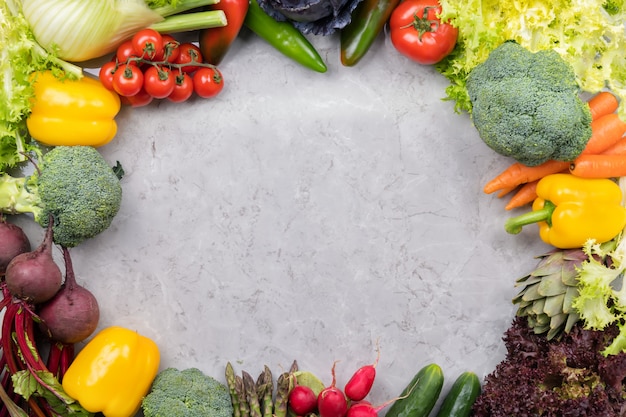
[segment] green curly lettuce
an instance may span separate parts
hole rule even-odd
[[[585,329],[602,330],[615,323],[621,332],[602,353],[606,355],[614,355],[626,351],[626,237],[624,231],[619,235],[611,241],[604,244],[599,244],[592,240],[586,242],[583,249],[588,258],[578,269],[577,280],[577,287],[578,293],[572,300],[572,306],[579,314],[584,323]],[[619,182],[621,190],[626,192],[626,177],[620,177]]]
[[[20,9],[20,3],[14,0],[0,1],[0,59],[0,125],[0,174],[26,160],[26,155],[32,149],[25,123],[26,119],[30,113],[31,99],[34,93],[30,80],[30,76],[34,71],[52,69],[59,73],[64,72],[70,76],[78,78],[82,76],[82,69],[63,61],[48,53],[37,43]]]
[[[471,105],[465,86],[465,82],[470,71],[486,59],[490,52],[506,40],[514,40],[533,52],[553,48],[574,68],[580,88],[587,93],[595,93],[607,88],[622,99],[619,112],[622,117],[626,117],[626,37],[624,25],[626,21],[626,0],[591,0],[581,1],[559,0],[521,0],[512,2],[507,0],[439,0],[442,7],[441,19],[449,22],[459,29],[457,47],[450,55],[436,66],[437,70],[449,79],[450,83],[446,91],[447,99],[455,101],[455,110],[471,112]]]

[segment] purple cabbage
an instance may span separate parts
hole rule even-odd
[[[299,30],[304,34],[323,35],[329,35],[346,26],[351,20],[351,15],[356,6],[363,0],[258,0],[260,7],[273,18],[278,21],[289,21]]]

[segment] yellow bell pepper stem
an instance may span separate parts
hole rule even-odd
[[[115,136],[117,132],[117,126],[115,118],[121,107],[121,102],[119,97],[116,93],[105,88],[99,80],[86,76],[79,79],[59,79],[50,71],[36,72],[33,77],[34,96],[31,108],[31,113],[26,121],[29,134],[40,143],[50,146],[71,146],[78,145],[99,147],[109,143]]]
[[[556,207],[551,201],[544,201],[543,207],[507,220],[505,224],[505,230],[511,234],[519,234],[522,230],[524,226],[541,222],[545,222],[549,225],[551,225],[551,217]]]
[[[538,224],[540,238],[546,243],[561,249],[578,248],[583,246],[587,240],[592,239],[599,243],[608,242],[619,234],[626,225],[626,208],[622,206],[622,193],[620,187],[610,179],[596,179],[582,178],[569,174],[554,174],[547,176],[540,180],[537,186],[537,197],[533,203],[532,211],[510,219],[504,224],[507,232],[515,234],[520,232],[523,226],[534,223]]]
[[[132,330],[116,326],[102,329],[78,354],[62,378],[62,385],[67,394],[79,402],[87,411],[95,413],[101,412],[105,417],[132,417],[139,411],[143,397],[147,394],[158,371],[160,356],[157,345],[150,339]]]

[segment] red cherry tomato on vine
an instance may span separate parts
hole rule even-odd
[[[175,77],[169,68],[152,65],[144,72],[144,83],[143,85],[146,92],[155,98],[160,99],[165,98],[170,95],[174,88],[175,84]]]
[[[199,96],[205,98],[210,98],[219,94],[224,86],[224,81],[221,73],[217,68],[205,67],[200,67],[193,75],[193,84],[195,93]]]
[[[458,30],[448,23],[441,22],[437,16],[442,12],[438,0],[404,0],[393,10],[389,21],[391,42],[400,53],[421,64],[430,65],[435,64],[451,53],[455,46],[458,34]]]
[[[105,88],[109,90],[114,91],[113,84],[113,77],[117,69],[117,63],[114,61],[109,61],[101,66],[98,76],[100,81]]]
[[[145,59],[151,59],[163,53],[163,39],[160,33],[153,29],[145,28],[135,33],[131,40],[136,55],[137,55]]]
[[[122,104],[129,105],[133,107],[140,107],[145,106],[151,103],[154,98],[144,90],[146,89],[141,88],[139,92],[132,96],[122,96],[120,97]]]
[[[190,75],[182,72],[175,77],[176,82],[174,88],[171,94],[167,97],[169,101],[176,102],[183,102],[190,98],[194,91],[193,81]]]
[[[163,34],[162,37],[163,43],[163,47],[161,51],[154,57],[153,61],[166,61],[174,64],[180,53],[179,47],[180,43],[171,35]]]
[[[124,64],[128,63],[133,65],[137,65],[137,61],[132,60],[132,58],[139,58],[135,51],[132,41],[128,40],[119,45],[116,51],[116,59],[120,64]]]
[[[142,89],[144,81],[144,76],[141,70],[135,65],[122,64],[118,69],[113,76],[112,82],[114,90],[119,94],[123,96],[132,96],[137,94]]]
[[[191,43],[181,43],[178,49],[180,50],[179,55],[174,63],[178,64],[185,65],[181,67],[182,71],[190,73],[196,71],[199,67],[196,65],[191,65],[194,63],[201,63],[203,60],[203,58],[199,47]]]

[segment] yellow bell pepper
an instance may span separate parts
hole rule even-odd
[[[100,412],[107,417],[132,417],[139,411],[142,399],[148,392],[158,371],[160,356],[159,350],[154,341],[132,330],[116,326],[102,329],[78,354],[63,377],[62,385],[67,394],[81,404],[87,411],[95,413]]]
[[[78,145],[99,147],[108,143],[115,137],[117,131],[117,124],[114,118],[120,110],[121,104],[120,98],[116,93],[105,88],[99,80],[85,76],[79,80],[61,79],[56,78],[49,70],[33,74],[34,97],[32,102],[31,113],[26,121],[28,130],[31,136],[40,143],[50,146],[57,146],[62,145],[69,146]]]
[[[537,196],[532,205],[532,211],[510,219],[506,223],[505,228],[510,233],[519,233],[524,225],[538,223],[540,238],[546,243],[558,248],[565,249],[582,247],[588,239],[593,239],[598,243],[604,243],[616,237],[626,226],[626,208],[621,205],[622,199],[622,193],[620,187],[613,181],[609,179],[595,179],[583,178],[564,173],[545,176],[539,181],[537,187]]]

